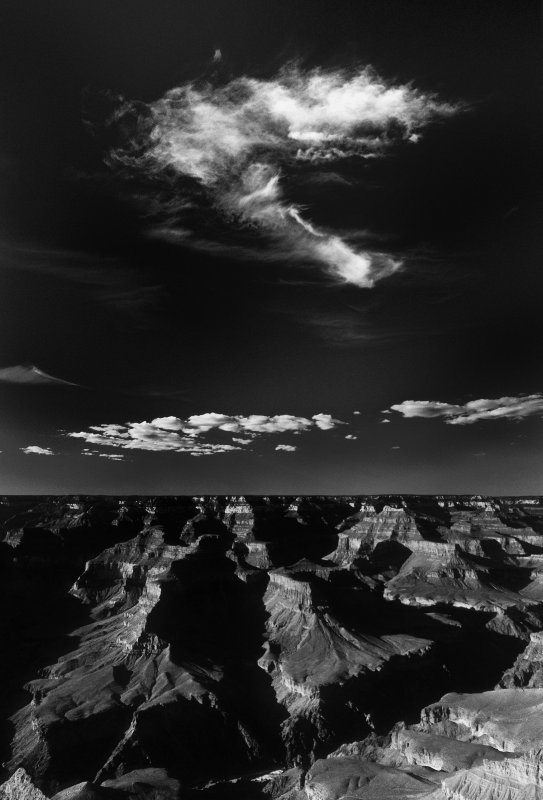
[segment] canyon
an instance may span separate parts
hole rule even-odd
[[[145,800],[274,798],[278,800],[402,800],[543,800],[543,498],[535,497],[428,496],[246,497],[239,496],[163,497],[12,497],[0,497],[0,629],[5,652],[0,664],[0,741],[2,769],[0,800]]]

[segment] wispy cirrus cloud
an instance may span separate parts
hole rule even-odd
[[[80,385],[51,375],[34,365],[28,364],[22,364],[8,367],[0,368],[0,383],[6,383],[26,385],[55,385],[78,386]]]
[[[537,393],[528,395],[509,396],[493,399],[480,399],[470,401],[462,405],[436,401],[420,400],[422,401],[409,400],[390,406],[391,410],[398,412],[406,418],[436,418],[444,420],[446,424],[457,425],[469,425],[480,421],[504,419],[519,420],[533,416],[543,416],[543,394]]]
[[[317,413],[310,418],[288,414],[271,415],[232,415],[209,412],[182,419],[174,416],[156,418],[149,422],[132,422],[121,424],[103,424],[90,426],[89,430],[66,433],[68,437],[82,439],[88,444],[129,450],[168,451],[200,456],[241,450],[259,436],[284,433],[299,434],[312,430],[328,431],[344,423],[327,413]],[[219,441],[209,441],[208,435],[218,433],[243,433],[249,438],[231,437],[233,443]],[[87,448],[85,454],[90,453]]]
[[[152,179],[153,199],[160,223],[155,230],[169,237],[177,235],[188,245],[203,211],[221,218],[235,228],[258,233],[279,257],[320,266],[332,279],[367,289],[402,265],[389,254],[361,248],[348,242],[348,236],[311,223],[301,206],[290,201],[284,189],[285,177],[307,182],[308,174],[321,174],[323,167],[351,158],[368,159],[382,156],[394,145],[404,141],[415,145],[426,125],[457,113],[459,107],[440,100],[436,95],[385,80],[368,67],[356,70],[309,69],[290,64],[268,80],[241,76],[222,85],[192,81],[175,88],[151,104],[122,102],[114,115],[112,123],[130,120],[135,132],[124,145],[111,152],[110,163]],[[195,241],[206,244],[200,230]],[[255,255],[265,248],[252,246]]]
[[[78,251],[49,249],[45,247],[19,246],[0,240],[0,268],[44,275],[56,280],[79,286],[94,300],[100,304],[131,317],[142,324],[146,323],[145,312],[157,302],[162,290],[159,284],[143,285],[138,273],[115,258],[105,258]]]
[[[40,455],[51,456],[55,454],[51,448],[43,448],[39,446],[35,445],[31,445],[20,449],[20,450],[27,455]]]

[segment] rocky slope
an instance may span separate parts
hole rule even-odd
[[[543,724],[543,508],[539,498],[423,497],[277,497],[71,498],[1,498],[0,507],[1,632],[7,655],[0,667],[4,690],[0,707],[5,782],[0,786],[0,798],[90,800],[113,798],[283,798],[289,800],[420,797],[435,800],[512,800],[543,797]]]

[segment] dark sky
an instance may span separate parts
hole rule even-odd
[[[1,173],[0,294],[0,491],[7,493],[378,493],[542,493],[542,381],[541,28],[539,3],[495,0],[288,0],[169,0],[35,0],[30,5],[8,0],[0,10]]]

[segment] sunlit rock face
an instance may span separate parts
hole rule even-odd
[[[406,546],[410,543],[422,540],[422,536],[414,516],[403,507],[396,508],[386,504],[379,513],[371,504],[363,503],[359,511],[338,526],[338,547],[328,558],[344,566],[349,566],[359,557],[369,556],[381,543],[395,543]]]
[[[543,689],[543,633],[538,631],[531,634],[529,643],[524,651],[520,654],[512,667],[506,671],[499,683],[499,688],[525,687]]]
[[[204,729],[210,742],[223,751],[222,763],[228,758],[247,763],[258,757],[260,745],[254,732],[244,725],[238,713],[230,718],[228,706],[235,708],[235,681],[231,686],[225,676],[225,656],[209,623],[221,624],[228,610],[233,611],[242,598],[235,595],[242,588],[223,553],[230,539],[204,535],[190,546],[166,544],[163,530],[152,527],[130,541],[117,545],[90,562],[71,592],[90,608],[91,622],[73,633],[76,647],[44,671],[44,677],[28,684],[33,700],[12,718],[16,731],[12,747],[12,763],[25,764],[46,786],[68,781],[82,761],[101,777],[109,777],[153,760],[152,752],[165,764],[175,761],[177,748],[184,751],[188,770],[204,769],[196,755],[198,744],[191,731]],[[213,592],[222,592],[224,607],[213,612]],[[88,740],[87,750],[80,750],[81,741]],[[243,643],[239,655],[243,658],[247,644]],[[239,623],[248,622],[244,613]]]
[[[526,752],[538,746],[543,736],[543,689],[503,689],[474,694],[447,694],[436,703],[424,708],[419,729],[427,732],[438,733],[465,741],[472,741],[490,746],[502,752]]]
[[[333,596],[322,577],[306,563],[299,563],[291,568],[272,571],[263,601],[268,614],[266,651],[259,663],[272,677],[277,700],[288,711],[289,719],[282,725],[289,759],[296,763],[306,764],[321,749],[323,744],[334,739],[336,735],[338,710],[342,709],[345,717],[353,715],[371,725],[370,715],[371,703],[369,697],[377,682],[405,670],[406,674],[417,668],[423,667],[432,650],[432,641],[405,634],[388,634],[381,637],[365,633],[363,627],[354,628],[334,613],[328,598]]]
[[[46,796],[33,784],[31,779],[23,768],[18,768],[9,779],[0,786],[0,800],[47,800]]]
[[[486,761],[480,766],[473,769],[459,772],[443,780],[439,791],[430,797],[434,800],[489,800],[542,800],[543,792],[541,753],[525,754],[517,758],[505,759],[501,762],[493,761]]]
[[[251,507],[244,497],[231,497],[224,511],[224,523],[237,539],[247,539],[253,534],[255,519],[253,511]]]
[[[430,497],[203,497],[80,498],[4,498],[0,511],[1,633],[7,655],[0,664],[0,744],[5,769],[0,800],[112,800],[243,799],[319,800],[427,798],[431,800],[542,800],[543,686],[543,509],[538,498]]]
[[[436,788],[436,784],[424,775],[419,776],[415,772],[388,767],[373,763],[348,758],[336,759],[330,758],[317,761],[307,774],[305,785],[305,799],[310,800],[347,800],[347,798],[358,798],[365,800],[375,800],[382,798],[418,797],[427,795],[430,789]]]

